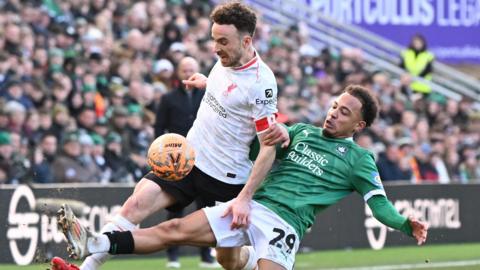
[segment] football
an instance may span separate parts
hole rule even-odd
[[[147,159],[148,165],[150,166],[153,173],[164,180],[177,181],[182,179],[189,174],[193,167],[195,162],[195,152],[193,147],[188,142],[184,136],[173,133],[168,133],[156,138],[151,144],[148,150]]]

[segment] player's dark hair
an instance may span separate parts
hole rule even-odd
[[[210,16],[211,20],[215,23],[222,25],[234,25],[239,32],[249,33],[248,34],[253,37],[255,32],[257,18],[255,12],[251,8],[244,4],[239,2],[230,2],[217,6],[212,12]]]
[[[373,123],[377,116],[378,112],[378,101],[374,94],[371,91],[364,87],[359,85],[350,85],[346,87],[345,92],[357,98],[361,102],[362,106],[361,111],[363,120],[366,122],[366,126],[369,127]]]

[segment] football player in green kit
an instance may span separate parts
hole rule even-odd
[[[387,198],[371,153],[355,144],[352,139],[353,134],[372,124],[378,112],[377,101],[370,91],[360,86],[353,85],[347,87],[344,92],[333,102],[322,128],[304,124],[297,124],[289,127],[290,145],[285,149],[270,147],[268,153],[258,156],[249,180],[237,198],[221,205],[200,210],[180,219],[171,220],[150,228],[92,236],[83,228],[65,228],[78,234],[68,237],[70,248],[77,258],[93,253],[107,251],[113,254],[148,253],[165,249],[171,245],[185,244],[199,246],[233,247],[252,244],[256,252],[258,269],[293,269],[296,253],[304,233],[314,222],[316,214],[355,191],[361,194],[377,219],[384,224],[415,238],[419,245],[426,241],[428,225],[412,217],[407,218],[400,215]],[[75,219],[67,205],[64,218],[71,220]],[[280,161],[277,167],[269,173],[275,157]]]

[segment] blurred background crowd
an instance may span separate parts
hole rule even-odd
[[[162,97],[180,84],[175,71],[180,60],[186,56],[191,56],[199,62],[201,72],[207,76],[216,59],[210,35],[210,21],[208,17],[212,7],[209,1],[165,0],[136,1],[124,0],[2,0],[0,4],[0,183],[55,183],[62,182],[133,183],[147,172],[146,152],[150,143],[156,135],[154,126]],[[275,29],[259,21],[254,44],[259,54],[275,73],[279,89],[278,106],[280,114],[279,121],[289,124],[303,122],[321,125],[333,98],[348,84],[363,84],[377,93],[381,106],[380,117],[372,127],[354,138],[358,143],[375,154],[383,181],[400,180],[416,183],[468,183],[480,180],[480,116],[470,100],[454,101],[436,93],[422,92],[412,88],[409,72],[400,78],[394,78],[381,70],[372,72],[365,69],[361,49],[347,48],[339,52],[323,48],[315,48],[308,44],[308,32],[300,25],[291,26],[288,30]],[[404,59],[399,55],[399,65],[405,66]],[[434,68],[434,61],[428,68]]]

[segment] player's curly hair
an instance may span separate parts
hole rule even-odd
[[[378,114],[378,101],[374,93],[362,86],[358,85],[350,85],[345,88],[345,92],[357,98],[361,102],[362,106],[361,112],[363,120],[366,122],[366,126],[369,127],[373,123],[376,118]]]
[[[233,2],[229,2],[215,7],[210,16],[211,20],[215,23],[222,25],[234,25],[239,32],[244,32],[248,34],[253,37],[255,32],[257,18],[255,12],[251,8],[244,4],[240,2],[235,1]]]

